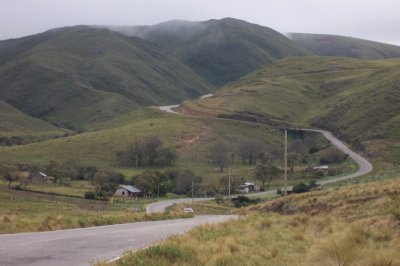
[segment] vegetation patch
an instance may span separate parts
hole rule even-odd
[[[242,214],[241,219],[216,225],[209,225],[196,228],[181,236],[174,236],[147,250],[130,253],[122,259],[113,263],[115,265],[155,265],[156,260],[159,265],[219,265],[379,265],[396,265],[400,263],[400,255],[398,251],[400,247],[400,223],[396,214],[399,207],[398,202],[400,195],[399,178],[390,180],[380,181],[289,196],[289,206],[292,211],[290,215],[282,215],[279,210],[271,209],[277,205],[281,205],[282,199],[251,206],[241,210]],[[172,249],[170,257],[164,257],[164,250]]]

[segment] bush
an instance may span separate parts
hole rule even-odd
[[[294,193],[302,193],[307,192],[312,189],[317,187],[318,185],[315,180],[311,180],[309,184],[308,185],[304,183],[300,183],[293,186],[293,189],[292,189]]]
[[[307,184],[303,183],[299,183],[299,184],[294,185],[292,190],[293,190],[294,193],[302,193],[307,192],[311,189],[310,188]]]
[[[237,208],[248,206],[253,204],[257,204],[259,201],[259,199],[250,199],[249,197],[243,196],[238,196],[237,198],[233,199],[234,206]]]
[[[323,164],[329,164],[340,163],[346,160],[348,156],[337,149],[335,148],[329,148],[329,149],[325,151],[321,154],[320,163]]]
[[[219,203],[224,203],[225,201],[224,197],[220,195],[216,195],[218,196],[215,196],[215,199],[216,203],[221,204]]]
[[[95,193],[91,191],[86,191],[84,195],[85,199],[95,199]]]

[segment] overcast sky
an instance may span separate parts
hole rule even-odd
[[[213,18],[218,19],[226,17],[232,17],[270,27],[283,33],[292,32],[323,33],[357,37],[400,45],[400,0],[253,0],[0,0],[0,40],[19,37],[41,32],[52,28],[82,24],[96,25],[150,25],[174,19],[181,19],[195,21],[207,20]]]

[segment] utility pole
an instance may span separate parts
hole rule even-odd
[[[284,132],[284,213],[286,216],[287,212],[287,129],[285,129]]]
[[[160,196],[160,184],[162,183],[158,183],[158,199]]]
[[[194,186],[194,183],[192,178],[191,188],[192,192],[192,205],[193,207],[194,199],[194,188],[193,190]]]
[[[228,170],[228,199],[229,213],[231,213],[231,172],[230,165],[229,163]]]

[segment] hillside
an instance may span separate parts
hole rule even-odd
[[[289,215],[282,215],[283,198],[245,208],[239,208],[240,218],[234,221],[198,227],[181,236],[173,236],[147,249],[127,253],[119,260],[110,265],[267,265],[400,265],[400,244],[400,209],[398,204],[400,187],[399,178],[391,180],[381,180],[374,182],[312,192],[288,197]],[[94,265],[109,265],[101,262]]]
[[[208,84],[176,59],[166,55],[151,43],[135,37],[126,37],[112,31],[103,29],[96,29],[84,26],[78,26],[54,30],[30,37],[0,42],[0,99],[28,114],[45,120],[56,125],[76,130],[82,130],[92,127],[115,116],[129,112],[140,106],[165,104],[178,102],[184,99],[196,97],[209,91]]]
[[[171,21],[151,26],[125,27],[108,27],[111,29],[122,33],[129,36],[137,36],[155,43],[162,47],[169,53],[178,58],[199,75],[215,86],[220,86],[232,81],[236,80],[242,76],[274,60],[288,56],[295,56],[309,54],[304,49],[300,48],[283,35],[277,32],[272,29],[232,18],[226,18],[219,20],[211,20],[199,22],[177,21]]]
[[[393,45],[355,38],[334,35],[318,34],[290,33],[289,38],[296,44],[312,52],[317,55],[326,56],[341,56],[364,59],[381,59],[400,58],[400,46]]]
[[[27,142],[45,139],[64,135],[69,134],[69,131],[58,128],[39,119],[31,117],[25,114],[11,106],[1,101],[0,102],[0,137],[7,138],[19,137],[23,144]]]
[[[273,64],[257,71],[217,91],[215,97],[185,103],[182,108],[182,112],[259,121],[274,125],[285,126],[312,126],[333,131],[338,137],[347,141],[362,149],[363,145],[370,154],[381,160],[398,161],[399,157],[400,124],[398,122],[400,118],[400,108],[398,104],[400,100],[399,79],[400,62],[396,60],[382,61],[367,61],[344,58],[324,57],[305,57],[301,58],[290,58],[277,61]]]
[[[64,138],[54,139],[26,145],[7,147],[0,147],[0,163],[14,161],[28,162],[45,165],[53,160],[66,161],[75,161],[87,165],[94,165],[100,168],[112,167],[126,171],[127,176],[144,171],[149,168],[129,168],[124,169],[117,157],[118,152],[124,151],[138,138],[157,136],[169,147],[176,149],[179,157],[174,167],[182,169],[190,169],[200,174],[207,173],[207,177],[219,173],[209,161],[209,147],[217,142],[224,142],[230,146],[245,140],[256,138],[262,141],[264,145],[272,150],[280,150],[282,143],[282,133],[268,127],[257,127],[234,121],[221,121],[172,115],[158,111],[151,115],[144,115],[140,118],[133,117],[133,123],[120,123],[126,125],[120,126],[114,125],[110,128],[91,132],[87,132]],[[252,174],[253,166],[244,167]]]

